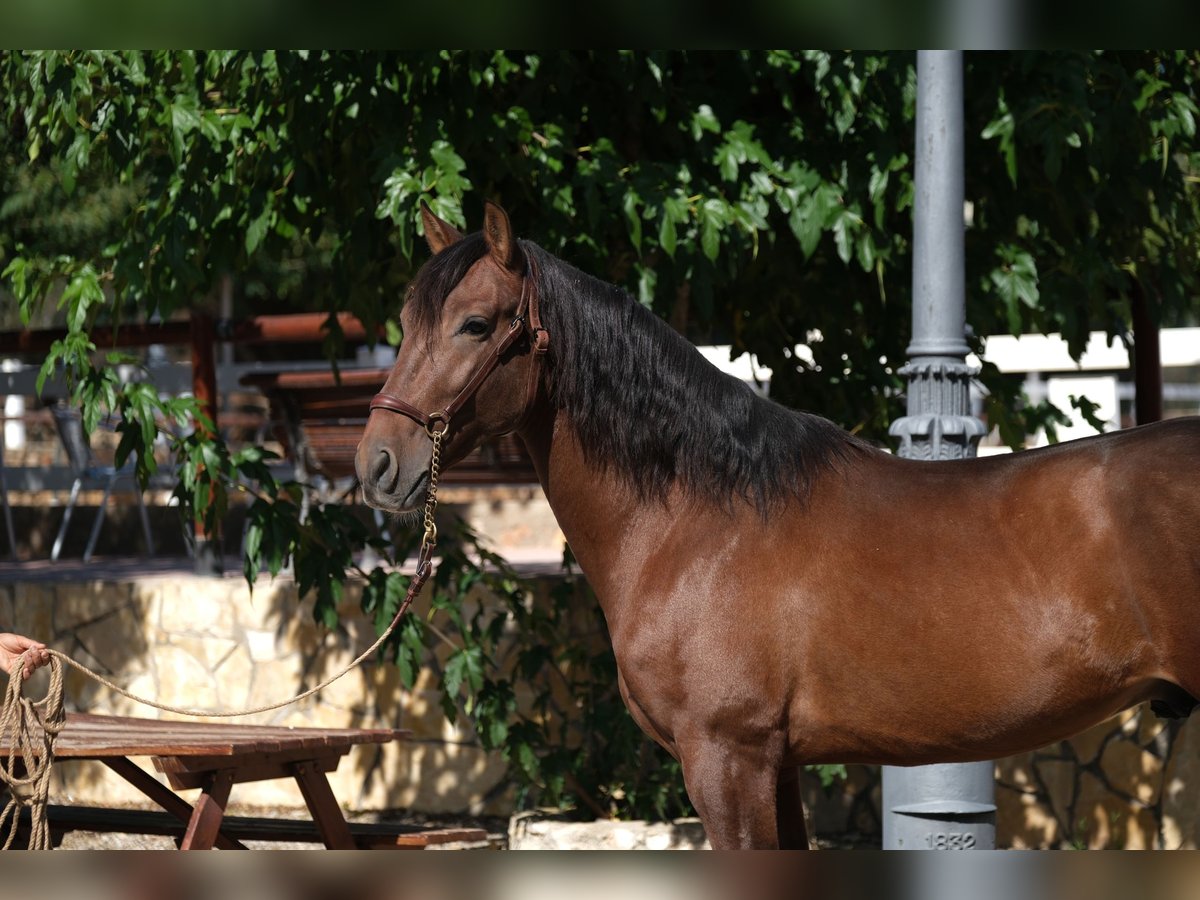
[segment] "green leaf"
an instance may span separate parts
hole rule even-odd
[[[727,208],[725,202],[710,198],[704,202],[701,208],[701,243],[702,251],[708,259],[715,262],[720,251],[721,230],[727,219]]]
[[[654,268],[637,263],[634,268],[637,274],[638,298],[640,304],[649,309],[653,308],[658,276]]]
[[[630,188],[624,194],[622,200],[622,209],[625,215],[628,227],[628,234],[636,251],[641,252],[642,231],[640,207],[642,199]]]
[[[1015,335],[1022,333],[1024,318],[1021,307],[1035,309],[1040,295],[1036,265],[1031,255],[1026,251],[1011,245],[1004,245],[997,250],[1002,262],[990,275],[991,282],[1004,305],[1010,332]]]
[[[872,271],[875,265],[876,258],[875,245],[872,234],[868,231],[864,231],[855,242],[856,258],[860,267],[866,272]]]
[[[455,652],[447,661],[444,672],[444,682],[445,692],[451,696],[457,695],[465,682],[472,691],[476,691],[482,678],[482,666],[478,648],[466,648]]]
[[[244,241],[247,255],[252,255],[265,237],[269,228],[273,213],[272,207],[268,203],[255,218],[251,220],[246,229]]]
[[[823,183],[800,202],[789,217],[789,225],[794,235],[800,243],[802,252],[806,259],[812,256],[828,224],[834,215],[841,212],[836,189],[827,183]]]
[[[440,171],[440,177],[445,178],[465,170],[467,166],[465,162],[448,141],[438,140],[433,143],[430,148],[430,155]]]
[[[201,123],[201,118],[198,110],[196,97],[192,95],[183,95],[178,97],[170,104],[169,109],[171,128],[171,153],[173,161],[177,167],[182,161],[184,154],[184,146],[191,131],[199,127]]]
[[[659,221],[658,241],[660,246],[669,257],[673,258],[677,244],[676,223],[665,207]]]
[[[853,254],[851,229],[854,223],[852,215],[847,212],[839,216],[834,222],[833,231],[836,249],[839,257],[844,264],[849,264]]]
[[[719,122],[711,107],[706,103],[700,105],[694,113],[691,120],[691,132],[694,140],[699,141],[704,133],[720,133],[720,127]]]
[[[1000,150],[1005,162],[1005,166],[1011,183],[1016,187],[1017,181],[1017,166],[1015,136],[1015,120],[1001,91],[997,103],[997,114],[983,130],[981,135],[984,140],[990,140],[998,138]]]
[[[661,86],[663,82],[663,73],[661,68],[652,57],[647,57],[646,62],[648,68],[652,76],[658,85]]]

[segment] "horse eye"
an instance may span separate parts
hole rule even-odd
[[[478,318],[470,318],[460,327],[460,333],[476,337],[480,337],[486,334],[489,329],[489,324],[486,319]]]

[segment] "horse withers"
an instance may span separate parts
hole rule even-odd
[[[952,462],[912,462],[875,449],[819,417],[771,403],[708,364],[697,350],[623,291],[592,278],[515,236],[505,211],[489,202],[482,232],[465,236],[423,207],[425,232],[434,255],[412,281],[402,314],[404,344],[367,424],[355,459],[365,500],[381,510],[402,514],[421,505],[428,484],[432,434],[437,434],[445,465],[463,457],[484,438],[516,430],[529,450],[548,501],[606,616],[618,665],[620,690],[637,723],[681,762],[687,789],[715,848],[807,846],[797,773],[803,764],[853,762],[902,765],[989,759],[1044,747],[1147,699],[1162,713],[1187,715],[1200,691],[1200,418],[1181,419],[1002,457]]]

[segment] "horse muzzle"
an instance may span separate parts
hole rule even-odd
[[[371,507],[394,513],[404,513],[417,508],[423,503],[429,480],[429,472],[425,461],[410,463],[382,442],[364,441],[359,444],[355,459],[355,466],[364,501]]]

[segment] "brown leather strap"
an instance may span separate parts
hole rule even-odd
[[[429,421],[427,416],[421,411],[402,400],[380,392],[372,400],[370,406],[371,411],[378,408],[400,413],[413,419],[424,427],[428,427]]]
[[[533,357],[528,373],[524,408],[515,430],[521,429],[533,411],[541,378],[542,363],[549,348],[549,334],[541,324],[537,288],[537,269],[532,257],[526,257],[527,267],[526,280],[536,285],[530,293],[528,315],[531,340],[531,350]]]
[[[442,432],[448,429],[451,419],[474,394],[501,361],[503,357],[522,334],[529,333],[534,358],[527,384],[526,403],[522,418],[523,423],[533,405],[540,380],[540,364],[549,348],[549,334],[541,324],[535,263],[526,253],[526,271],[517,310],[508,330],[489,356],[479,365],[466,385],[452,401],[442,410],[426,413],[399,398],[383,392],[378,393],[371,401],[370,410],[380,409],[408,416],[431,434],[438,422],[443,423]]]
[[[532,257],[526,256],[526,283],[531,285],[528,298],[528,326],[532,341],[532,351],[539,357],[544,356],[549,346],[549,333],[541,324],[539,304],[539,296],[537,288],[537,267]]]

